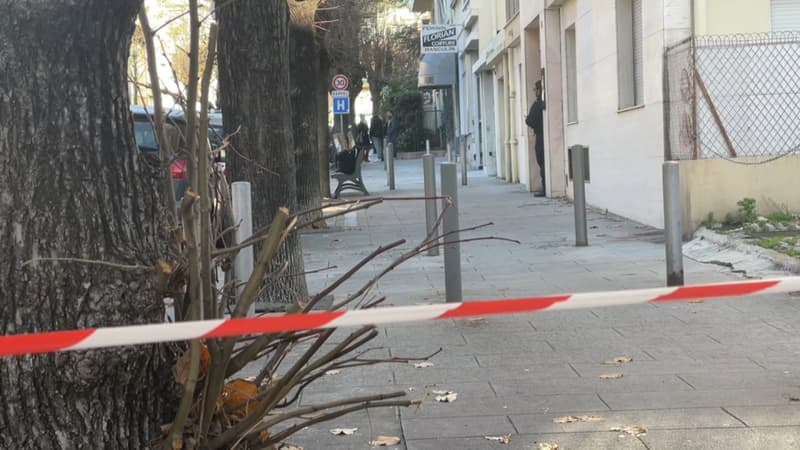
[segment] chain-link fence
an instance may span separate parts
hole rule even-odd
[[[699,37],[681,42],[667,49],[665,60],[667,82],[666,119],[669,158],[676,159],[729,158],[749,156],[780,156],[790,154],[800,154],[800,47],[800,32],[787,33]]]

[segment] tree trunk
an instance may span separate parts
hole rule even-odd
[[[292,127],[292,108],[289,92],[289,15],[287,1],[240,0],[232,2],[218,0],[219,46],[219,96],[226,133],[233,133],[240,126],[240,132],[231,139],[236,152],[229,152],[231,181],[249,181],[252,188],[253,223],[255,228],[268,226],[279,207],[284,206],[293,211],[297,210],[296,168]],[[272,267],[276,272],[284,263],[288,264],[288,275],[267,282],[263,297],[273,309],[307,297],[302,250],[298,234],[293,233],[279,252]]]
[[[298,193],[298,211],[317,209],[314,213],[307,215],[306,219],[313,220],[321,217],[321,194],[317,129],[317,107],[319,94],[317,83],[319,68],[318,50],[314,30],[314,23],[318,0],[289,0],[290,16],[290,51],[290,69],[293,133],[297,168],[296,177]]]
[[[79,258],[125,265],[154,266],[165,245],[159,228],[158,169],[143,159],[134,143],[127,90],[127,68],[129,45],[141,0],[0,0],[0,143],[0,327],[0,333],[7,334],[158,322],[163,314],[163,304],[152,283],[150,271],[124,270],[105,265],[44,260],[23,266],[26,261],[41,258]],[[160,425],[170,421],[175,403],[170,356],[162,346],[142,346],[100,351],[85,351],[0,359],[0,449],[147,448],[160,434]]]
[[[328,125],[328,92],[330,84],[329,73],[330,75],[330,62],[326,50],[320,49],[318,57],[319,61],[318,79],[317,82],[319,93],[317,101],[318,139],[320,192],[322,196],[331,198],[330,179],[330,156],[328,147],[331,137]]]

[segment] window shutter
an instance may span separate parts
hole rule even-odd
[[[789,31],[800,31],[800,0],[771,0],[771,10],[772,32]]]
[[[634,97],[634,104],[639,105],[643,104],[643,37],[642,4],[642,0],[632,0],[632,29],[633,65]]]

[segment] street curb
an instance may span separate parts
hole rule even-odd
[[[695,239],[704,239],[712,243],[722,247],[731,249],[769,261],[774,265],[776,269],[796,274],[800,273],[800,260],[773,250],[747,243],[733,236],[721,234],[715,232],[704,227],[700,227],[694,234]]]

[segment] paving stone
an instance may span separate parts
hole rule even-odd
[[[694,448],[708,450],[727,450],[731,449],[744,450],[783,449],[793,449],[800,448],[800,435],[796,427],[778,427],[774,428],[734,429],[727,428],[711,429],[665,430],[655,430],[639,437],[650,450],[669,450]]]
[[[460,395],[455,403],[443,403],[427,400],[421,408],[409,408],[400,410],[403,418],[479,416],[496,416],[512,414],[522,414],[579,411],[608,411],[607,407],[596,394],[564,394],[560,395],[521,395],[512,397],[496,398],[483,398]]]
[[[516,433],[514,429],[506,416],[484,416],[480,417],[439,417],[419,419],[408,418],[403,420],[403,428],[406,439],[410,440],[414,439],[474,437],[483,437],[489,435],[496,436]]]
[[[632,375],[618,379],[582,378],[570,378],[546,379],[533,382],[512,381],[491,381],[492,386],[499,397],[506,397],[515,395],[538,394],[585,393],[621,393],[644,392],[667,392],[690,391],[694,389],[675,375]],[[614,370],[609,370],[609,373],[614,373]]]
[[[575,411],[570,414],[544,414],[510,415],[510,419],[518,432],[522,434],[543,433],[575,433],[589,431],[608,431],[614,427],[643,426],[649,430],[654,429],[676,429],[724,427],[745,427],[740,421],[730,415],[720,408],[695,408],[691,409],[669,409],[626,411],[610,411],[602,413],[591,413],[606,418],[602,421],[557,424],[552,421],[559,416],[588,414],[584,411]]]
[[[614,410],[635,409],[710,407],[755,406],[783,405],[791,403],[790,397],[800,398],[800,388],[796,387],[790,388],[763,388],[702,390],[658,392],[616,393],[600,393],[601,398]]]
[[[631,436],[620,436],[616,433],[602,433],[548,434],[524,435],[511,435],[509,445],[501,445],[483,438],[437,439],[408,440],[407,445],[408,450],[501,450],[536,450],[539,443],[557,443],[560,449],[581,449],[585,450],[602,449],[629,450],[643,450],[647,448],[639,439]]]
[[[772,426],[800,426],[800,397],[793,397],[797,400],[790,400],[792,404],[781,406],[761,406],[739,407],[730,407],[726,408],[728,412],[746,424],[751,427]]]

